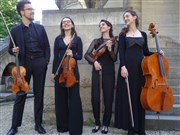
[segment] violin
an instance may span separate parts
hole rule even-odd
[[[152,22],[149,26],[149,29],[148,29],[152,35],[152,37],[155,37],[157,53],[155,53],[150,56],[143,58],[141,65],[143,73],[143,74],[145,77],[145,84],[143,88],[142,87],[141,98],[140,96],[141,103],[144,109],[147,110],[157,112],[165,112],[169,111],[172,107],[174,102],[174,99],[172,91],[170,87],[167,82],[167,77],[169,69],[169,67],[168,62],[166,58],[160,54],[160,46],[157,33],[155,27],[155,26]]]
[[[25,80],[24,77],[26,74],[26,70],[23,66],[19,66],[18,54],[20,53],[15,53],[15,56],[16,66],[12,68],[12,72],[11,70],[12,76],[14,81],[12,87],[12,92],[16,95],[23,95],[27,93],[30,87],[29,86]],[[3,16],[2,12],[0,10],[0,13],[2,17],[3,22],[6,28],[11,40],[13,44],[14,49],[16,46],[14,41],[10,32]]]
[[[63,83],[65,86],[69,88],[70,87],[71,87],[76,83],[78,83],[78,81],[77,81],[74,73],[74,69],[76,65],[76,62],[74,58],[71,58],[69,55],[65,57],[67,58],[63,60],[62,65],[63,70],[62,74],[61,74],[59,79],[59,83]]]
[[[105,42],[98,47],[97,49],[92,52],[91,57],[95,59],[96,60],[101,56],[103,55],[106,49],[106,45],[107,41]],[[112,41],[116,41],[118,38],[118,36],[115,36],[109,39]]]
[[[18,53],[14,55],[16,55],[16,66],[12,68],[12,69],[11,73],[14,81],[12,87],[12,92],[16,95],[22,95],[26,94],[29,90],[30,89],[28,84],[25,80],[24,77],[26,74],[26,70],[23,66],[19,66],[18,55]]]
[[[76,65],[76,60],[68,55],[67,54],[66,58],[63,59],[62,64],[63,71],[61,75],[60,73],[59,83],[64,84],[67,88],[68,86],[68,88],[73,86],[74,84],[78,83],[78,79],[77,81],[74,73],[74,69]],[[68,49],[71,47],[73,39],[75,35],[75,33],[70,41],[69,46],[68,44]],[[65,53],[66,55],[66,52]]]

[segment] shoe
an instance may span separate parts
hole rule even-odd
[[[108,132],[108,126],[103,126],[102,130],[101,131],[102,134],[107,134]]]
[[[139,135],[146,135],[146,133],[144,132],[140,132]]]
[[[12,128],[8,131],[7,135],[14,135],[18,132],[17,128]]]
[[[132,130],[128,130],[128,131],[127,135],[135,135],[134,131]]]
[[[56,130],[60,133],[64,133],[69,131],[69,129],[58,129]]]
[[[36,131],[40,134],[45,134],[46,132],[44,128],[40,125],[35,125],[35,131]]]
[[[101,126],[97,125],[92,129],[92,133],[94,133],[99,132],[97,131],[101,128],[99,127]]]

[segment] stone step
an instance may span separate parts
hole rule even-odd
[[[15,100],[16,96],[11,92],[1,92],[0,95],[0,103],[4,102],[13,101]],[[28,98],[33,97],[34,96],[32,92],[28,92],[27,97]]]
[[[179,95],[180,93],[180,86],[170,86],[170,88],[171,88],[174,95]]]
[[[176,61],[168,61],[169,68],[174,67],[172,68],[179,67],[180,67],[180,62]]]
[[[174,73],[180,73],[180,68],[174,65],[173,66],[169,66],[169,74]]]
[[[167,79],[168,85],[172,87],[173,86],[180,86],[180,79]]]
[[[175,105],[176,104],[180,104],[180,94],[174,94],[173,92],[174,100]]]
[[[167,112],[160,112],[160,114],[165,116],[168,115],[166,116],[176,115],[180,115],[180,103],[176,103],[172,105],[174,106]],[[155,115],[156,113],[157,112],[147,111],[146,110],[146,114],[151,115]]]
[[[168,73],[167,79],[179,79],[180,81],[180,72],[174,72],[172,71]]]
[[[175,130],[179,131],[180,129],[180,117],[179,115],[175,116],[177,115],[166,116],[168,115],[161,115],[160,113],[159,118],[158,120],[158,115],[146,115],[146,123],[145,121],[146,125],[146,129],[161,130],[167,129],[170,130]]]

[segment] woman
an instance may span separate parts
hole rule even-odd
[[[114,41],[113,33],[113,29],[112,25],[109,21],[105,20],[101,20],[99,24],[100,31],[102,35],[101,36],[100,38],[96,39],[93,40],[84,56],[87,61],[93,66],[92,73],[92,84],[91,99],[93,111],[93,113],[95,120],[95,126],[92,130],[93,133],[95,133],[99,130],[101,125],[100,118],[100,98],[101,84],[102,82],[102,87],[104,106],[104,113],[102,125],[103,125],[101,132],[104,134],[108,134],[108,127],[110,123],[112,111],[112,105],[114,92],[115,72],[114,62],[115,62],[117,58],[118,44],[115,38],[115,40]],[[93,53],[101,44],[105,43],[105,46],[96,53]],[[100,72],[102,72],[102,80],[100,80]],[[101,56],[97,57],[96,57],[99,52],[99,55],[101,51]]]
[[[123,17],[124,21],[127,26],[127,28],[122,29],[122,31],[119,35],[119,50],[120,64],[118,76],[117,89],[116,93],[115,112],[115,127],[125,129],[123,130],[128,130],[128,135],[135,135],[133,134],[137,133],[140,135],[145,135],[145,111],[142,107],[140,101],[140,96],[142,88],[143,85],[144,87],[145,80],[143,76],[141,66],[141,62],[144,56],[148,56],[152,54],[154,54],[153,53],[149,51],[147,43],[147,36],[145,32],[139,30],[138,27],[139,23],[138,21],[138,17],[135,11],[131,10],[127,10],[123,15]],[[129,79],[130,94],[131,98],[132,109],[134,121],[134,129],[131,125],[131,117],[130,112],[126,85],[125,80],[126,77],[130,78]],[[160,53],[163,54],[162,50]]]
[[[66,17],[61,20],[60,27],[61,31],[60,35],[56,37],[54,44],[54,58],[53,63],[52,78],[55,82],[55,107],[56,117],[57,127],[57,131],[62,133],[65,132],[69,131],[70,135],[80,135],[82,134],[83,124],[83,120],[82,107],[79,90],[79,76],[78,65],[77,60],[81,60],[82,58],[82,43],[81,38],[77,36],[75,29],[75,25],[71,18],[67,17]],[[62,65],[61,66],[59,70],[58,69],[60,62],[66,60],[66,56],[70,56],[70,60],[69,61],[74,59],[75,60],[74,75],[77,81],[73,86],[69,87],[67,82],[66,84],[66,80],[68,80],[68,75],[64,82],[59,83],[59,78],[60,76],[65,78]],[[68,47],[68,46],[70,42],[70,46],[68,50]],[[65,55],[65,59],[62,59],[64,55]],[[57,71],[58,75],[55,75]]]

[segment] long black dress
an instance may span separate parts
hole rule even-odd
[[[144,87],[145,80],[142,74],[141,63],[142,60],[144,56],[148,56],[152,54],[153,53],[149,51],[147,44],[147,36],[145,32],[141,32],[142,36],[143,37],[127,37],[124,35],[120,34],[119,39],[119,49],[120,65],[118,74],[118,78],[116,94],[115,109],[115,127],[124,129],[125,130],[133,130],[136,132],[141,133],[145,132],[145,111],[142,107],[140,101],[140,95],[142,87],[143,85]],[[132,129],[131,124],[131,123],[128,99],[127,90],[125,80],[121,75],[121,68],[122,66],[126,66],[129,76],[128,75],[129,81],[130,93],[132,102],[132,106],[134,121],[134,129]]]

